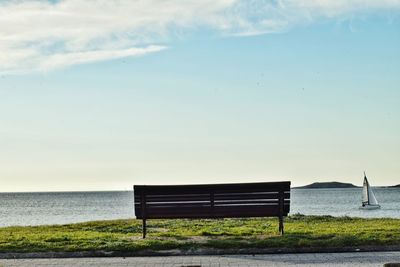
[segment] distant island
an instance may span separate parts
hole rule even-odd
[[[388,186],[379,186],[382,188],[400,188],[400,184],[396,185]]]
[[[332,182],[316,182],[305,186],[295,187],[297,189],[315,189],[332,188],[356,188],[358,187],[350,183]]]

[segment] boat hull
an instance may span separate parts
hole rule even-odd
[[[382,207],[379,205],[367,205],[363,206],[360,206],[359,209],[366,210],[372,210],[379,209]]]

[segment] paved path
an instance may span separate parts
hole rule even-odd
[[[0,260],[0,266],[4,267],[11,266],[41,266],[45,267],[54,266],[60,267],[67,266],[100,266],[115,267],[119,266],[148,267],[165,267],[199,266],[203,267],[208,266],[284,266],[355,266],[383,266],[384,263],[393,262],[400,262],[400,252],[359,252],[357,253],[321,253],[299,254],[281,254],[259,255],[209,256],[182,256],[160,257],[136,257],[122,258],[118,257],[114,258],[75,258],[53,259],[15,259]]]

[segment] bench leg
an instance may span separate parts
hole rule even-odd
[[[146,236],[146,219],[143,219],[142,222],[142,226],[143,240]]]
[[[281,234],[282,236],[284,233],[284,227],[283,220],[283,216],[280,216],[279,219],[279,231]]]

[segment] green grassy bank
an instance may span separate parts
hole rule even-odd
[[[400,219],[367,219],[343,217],[293,215],[285,219],[285,236],[278,235],[278,220],[274,218],[207,220],[148,220],[148,236],[144,241],[141,237],[141,220],[122,220],[89,222],[74,224],[28,227],[10,227],[0,228],[0,252],[33,252],[64,251],[89,251],[96,250],[119,251],[161,250],[172,249],[211,248],[306,248],[368,246],[400,245]]]

